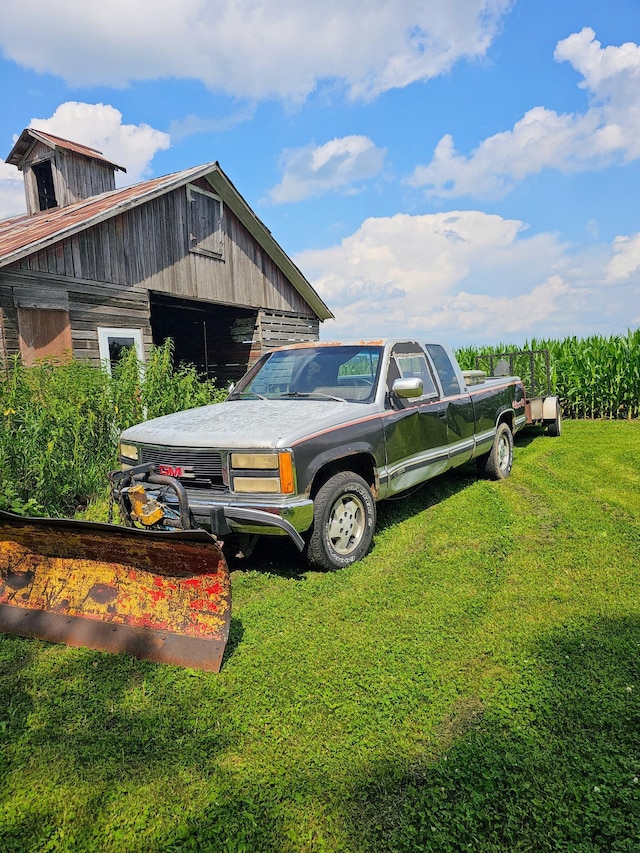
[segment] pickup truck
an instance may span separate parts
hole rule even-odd
[[[332,571],[362,558],[371,546],[375,528],[377,502],[404,492],[452,468],[475,460],[481,474],[497,480],[509,477],[513,458],[513,437],[528,421],[529,403],[522,380],[514,375],[489,378],[475,370],[464,376],[450,348],[440,343],[423,343],[413,340],[389,340],[354,344],[305,343],[265,353],[232,390],[227,401],[157,418],[125,430],[120,441],[121,470],[112,474],[113,494],[129,524],[157,529],[204,527],[223,540],[236,534],[289,536],[313,566]],[[557,398],[545,401],[546,424],[560,424]]]

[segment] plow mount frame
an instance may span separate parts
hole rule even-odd
[[[181,483],[173,477],[157,473],[154,463],[146,463],[128,469],[112,471],[108,476],[111,484],[112,494],[117,493],[119,506],[122,514],[126,517],[127,522],[133,527],[133,520],[129,509],[123,505],[122,495],[127,492],[123,491],[130,485],[137,483],[143,484],[147,483],[158,486],[168,487],[176,494],[179,510],[179,524],[177,519],[172,519],[172,524],[168,529],[179,529],[186,531],[197,528],[192,522],[187,493]]]

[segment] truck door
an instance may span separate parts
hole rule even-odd
[[[394,346],[391,352],[387,378],[389,409],[384,418],[388,481],[388,494],[398,493],[441,473],[448,467],[447,404],[442,400],[424,352],[417,343],[402,343]],[[409,399],[399,398],[391,392],[393,382],[399,378],[421,378],[424,392],[420,397]]]
[[[426,349],[438,375],[447,409],[447,436],[451,467],[463,464],[471,458],[474,447],[475,415],[471,397],[462,384],[462,378],[454,368],[450,357],[444,347],[438,344],[427,344]]]

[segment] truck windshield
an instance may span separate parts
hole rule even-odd
[[[260,362],[242,379],[231,395],[229,399],[248,398],[282,399],[287,398],[326,399],[351,402],[371,402],[374,398],[380,364],[382,348],[373,346],[319,346],[296,349],[275,351]]]

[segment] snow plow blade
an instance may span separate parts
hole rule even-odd
[[[0,632],[111,652],[125,652],[138,658],[216,672],[220,669],[230,627],[231,601],[229,570],[216,539],[204,530],[154,532],[106,524],[59,519],[28,518],[0,511]]]

